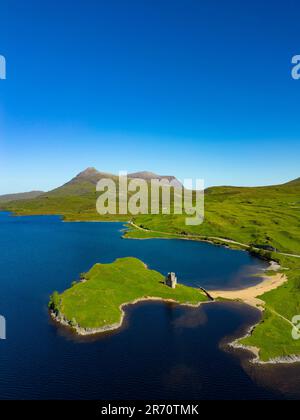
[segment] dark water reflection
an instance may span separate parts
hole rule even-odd
[[[286,394],[286,387],[275,386],[279,390],[271,389],[267,380],[272,375],[245,369],[235,354],[224,351],[220,346],[225,337],[232,336],[244,326],[257,321],[258,312],[244,305],[232,304],[209,304],[196,309],[155,302],[150,302],[128,307],[125,323],[120,331],[89,339],[74,337],[67,331],[54,325],[49,319],[47,305],[50,293],[54,290],[65,290],[81,271],[86,271],[96,262],[112,262],[116,257],[136,256],[163,273],[172,270],[176,271],[181,281],[187,284],[209,287],[233,287],[241,282],[245,285],[254,283],[248,271],[264,268],[259,262],[243,252],[233,251],[195,242],[156,240],[144,241],[124,240],[120,238],[121,224],[63,223],[56,217],[31,217],[13,218],[3,212],[0,216],[0,313],[7,318],[7,340],[0,342],[0,398],[38,399],[42,398],[69,399],[159,398],[186,399],[281,398],[280,390]],[[294,370],[293,379],[300,375]],[[299,382],[295,379],[295,385],[299,390]]]

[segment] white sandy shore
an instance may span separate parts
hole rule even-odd
[[[265,293],[275,289],[284,284],[288,280],[286,275],[278,273],[272,276],[264,276],[262,282],[254,286],[249,287],[245,289],[235,290],[230,291],[228,290],[219,290],[209,291],[210,295],[215,299],[220,298],[231,300],[235,300],[242,301],[247,304],[263,311],[264,309],[264,301],[258,298]]]
[[[278,273],[272,276],[267,276],[263,277],[263,281],[259,284],[255,286],[240,290],[228,291],[211,291],[210,294],[214,299],[221,298],[232,300],[237,300],[256,308],[263,312],[265,308],[265,302],[258,298],[265,293],[275,289],[279,287],[289,280],[285,274]],[[253,346],[248,346],[241,344],[241,340],[250,336],[257,325],[250,327],[245,336],[239,338],[228,344],[232,348],[248,350],[256,357],[250,362],[260,364],[283,364],[300,363],[300,358],[298,355],[292,355],[284,357],[279,357],[265,362],[260,359],[260,349]],[[285,321],[289,322],[291,321],[287,320]]]

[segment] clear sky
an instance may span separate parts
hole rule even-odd
[[[266,1],[254,0],[0,0],[0,53],[7,59],[7,81],[0,80],[0,194],[37,189],[48,190],[61,184],[89,165],[108,172],[150,170],[162,174],[173,174],[180,178],[205,178],[206,186],[227,184],[240,185],[260,185],[284,182],[300,176],[300,82],[291,78],[292,56],[300,53],[300,4],[298,0]]]

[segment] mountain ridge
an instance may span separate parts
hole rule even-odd
[[[44,191],[33,190],[33,191],[17,193],[8,194],[0,195],[0,202],[19,201],[19,200],[32,199],[36,198],[41,195],[44,194]]]
[[[112,173],[99,171],[93,167],[88,167],[80,172],[64,184],[46,192],[37,190],[26,192],[0,195],[0,202],[18,201],[25,199],[34,199],[44,195],[60,193],[67,189],[69,193],[82,193],[91,191],[91,186],[95,186],[100,179],[107,178],[118,181],[118,176]],[[289,186],[292,187],[300,185],[300,177],[293,180],[280,184],[264,186],[236,186],[224,185],[208,187],[206,190],[207,193],[210,193],[221,190],[234,192],[243,191],[254,189],[260,190],[279,187],[285,187]],[[173,182],[174,186],[182,187],[181,183],[174,175],[160,175],[150,171],[140,171],[127,174],[128,179],[142,179],[149,181],[152,179],[156,179],[160,180],[165,179],[170,182]],[[82,187],[80,191],[76,191],[74,185],[82,183]]]
[[[300,177],[298,178],[297,178],[288,182],[282,185],[300,185]]]
[[[204,223],[198,226],[186,226],[186,214],[172,214],[168,216],[161,214],[134,215],[135,224],[140,225],[154,231],[174,233],[183,233],[191,235],[213,236],[221,238],[228,238],[242,243],[270,245],[284,252],[300,253],[300,220],[299,216],[300,202],[300,183],[297,179],[286,184],[262,187],[215,187],[205,190],[205,212]],[[118,183],[118,176],[98,171],[94,168],[88,168],[78,174],[67,183],[53,190],[32,199],[6,202],[0,202],[0,209],[19,215],[51,214],[60,215],[67,221],[125,221],[132,220],[132,216],[115,214],[99,215],[96,208],[96,203],[100,193],[96,191],[96,184],[100,177],[107,177],[115,179]],[[149,177],[149,172],[128,174],[132,176]]]

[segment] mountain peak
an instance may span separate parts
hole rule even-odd
[[[130,178],[134,178],[149,179],[155,179],[160,177],[160,176],[152,172],[148,171],[140,171],[142,172],[137,172],[128,174],[129,179]]]
[[[83,171],[78,174],[77,177],[87,177],[97,175],[99,172],[93,167],[89,167],[87,168]]]
[[[159,175],[149,171],[143,171],[139,172],[128,174],[128,177],[132,179],[143,179],[147,181],[149,181],[153,179],[162,180],[166,180],[173,183],[173,186],[176,186],[180,188],[182,187],[182,184],[178,181],[176,177],[167,175]]]
[[[92,184],[97,184],[98,181],[103,178],[114,179],[112,180],[118,181],[118,176],[112,174],[99,171],[93,167],[89,167],[84,170],[78,174],[65,185],[70,185],[87,183]],[[174,184],[178,186],[181,186],[180,182],[173,176],[165,176],[159,175],[149,171],[142,171],[139,172],[128,174],[128,179],[143,179],[149,182],[150,180],[155,179],[161,180],[165,179]]]
[[[95,168],[93,167],[89,167],[84,170],[78,174],[66,184],[70,184],[86,182],[94,184],[97,184],[98,181],[103,178],[114,178],[114,175],[108,173],[100,172]]]

